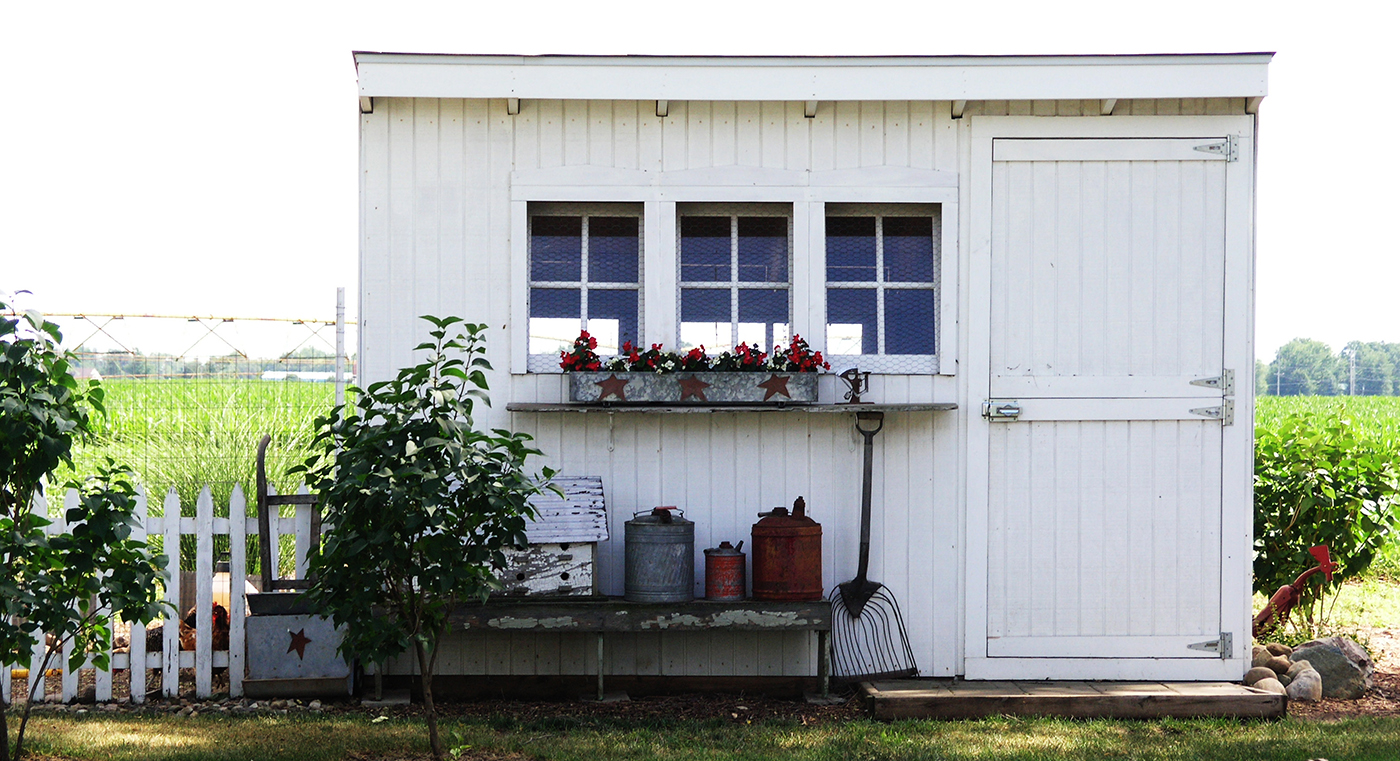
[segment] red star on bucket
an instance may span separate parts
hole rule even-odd
[[[778,393],[791,399],[788,387],[789,377],[774,374],[767,380],[756,385],[766,390],[763,401],[767,401]]]
[[[683,401],[690,397],[694,397],[701,401],[708,401],[704,390],[712,385],[693,375],[688,378],[679,378],[678,381],[682,390],[680,400]]]
[[[629,380],[617,378],[615,374],[606,379],[594,383],[602,389],[598,400],[601,401],[610,395],[615,396],[622,401],[626,401],[625,392],[625,387]]]
[[[296,632],[287,631],[291,638],[287,653],[296,652],[300,659],[304,660],[304,652],[306,645],[310,644],[312,640],[304,635],[304,628]]]

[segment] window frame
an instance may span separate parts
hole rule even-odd
[[[943,217],[942,204],[892,203],[830,203],[825,206],[822,220],[823,228],[829,218],[876,218],[876,244],[875,279],[870,281],[830,281],[824,255],[822,277],[824,295],[833,289],[874,291],[876,295],[877,350],[875,354],[835,354],[831,347],[827,331],[829,323],[829,303],[823,314],[822,329],[827,358],[835,364],[850,365],[878,374],[926,375],[939,373],[944,342],[942,327],[942,229]],[[932,279],[927,282],[885,281],[883,221],[889,218],[927,218],[932,220]],[[932,290],[934,303],[932,333],[935,351],[927,354],[890,354],[886,352],[886,292],[890,290]],[[826,243],[823,235],[823,251],[825,255]]]
[[[958,363],[958,311],[960,307],[959,180],[958,172],[885,166],[832,170],[804,170],[735,166],[680,170],[630,169],[590,166],[564,166],[513,171],[510,178],[509,249],[509,282],[486,284],[491,287],[510,288],[509,365],[512,375],[561,374],[556,364],[544,372],[528,369],[527,330],[510,328],[527,325],[528,207],[532,202],[643,203],[645,342],[675,347],[678,337],[678,245],[676,205],[683,203],[787,203],[792,205],[791,286],[792,330],[825,352],[825,203],[912,203],[939,204],[941,220],[937,341],[939,363],[932,387],[924,384],[914,398],[936,401],[950,399]],[[555,401],[562,388],[549,383],[526,395],[536,401]],[[896,374],[915,379],[925,374]]]
[[[787,321],[789,336],[793,333],[795,314],[793,280],[797,263],[794,244],[794,224],[793,205],[780,203],[677,203],[676,208],[676,287],[674,292],[676,315],[673,339],[665,344],[682,351],[681,335],[682,327],[681,301],[683,289],[726,290],[729,294],[730,338],[724,345],[705,347],[712,354],[730,349],[739,342],[739,311],[740,293],[744,290],[782,290],[786,293]],[[689,281],[682,279],[684,217],[727,217],[730,223],[730,279],[726,281]],[[739,219],[758,217],[786,219],[786,279],[781,281],[750,281],[740,279],[739,242]],[[773,346],[762,346],[763,350],[768,351]]]
[[[588,330],[588,294],[590,290],[634,290],[637,294],[637,341],[641,344],[646,334],[646,315],[645,288],[647,260],[645,244],[646,240],[645,205],[625,202],[589,202],[583,203],[533,202],[528,204],[525,234],[527,253],[525,264],[526,291],[526,320],[524,329],[527,355],[527,371],[533,373],[560,372],[558,352],[529,353],[528,344],[530,339],[529,304],[530,293],[536,288],[579,289],[580,294],[579,330]],[[638,277],[636,283],[592,282],[589,276],[589,219],[596,217],[621,217],[636,218],[638,223]],[[534,219],[540,216],[567,217],[580,217],[580,272],[578,281],[539,281],[532,279]]]

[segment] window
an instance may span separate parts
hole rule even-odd
[[[685,349],[703,345],[711,351],[726,350],[741,342],[758,344],[765,350],[789,340],[791,320],[790,285],[792,238],[790,206],[780,204],[708,205],[683,205],[679,210],[679,347]]]
[[[857,358],[861,369],[882,372],[936,372],[936,343],[938,310],[940,217],[936,205],[892,205],[828,204],[826,222],[827,354],[832,357]]]
[[[531,204],[529,215],[529,352],[532,371],[557,370],[558,352],[568,348],[584,328],[598,340],[599,354],[615,354],[624,342],[640,343],[642,303],[642,211],[639,204],[600,204],[594,205]]]

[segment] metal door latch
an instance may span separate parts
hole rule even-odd
[[[1218,639],[1204,642],[1189,644],[1188,649],[1200,651],[1211,652],[1217,653],[1221,659],[1229,659],[1233,657],[1233,637],[1232,633],[1226,632],[1220,632]]]
[[[1188,411],[1192,414],[1220,420],[1223,426],[1228,426],[1233,424],[1234,416],[1234,401],[1231,399],[1223,399],[1221,406],[1209,407],[1193,408]]]
[[[983,418],[993,421],[1012,421],[1017,419],[1022,411],[1018,401],[1000,401],[988,400],[983,402],[982,409]]]

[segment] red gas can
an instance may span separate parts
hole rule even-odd
[[[739,601],[744,599],[746,590],[745,557],[741,551],[743,544],[742,540],[737,547],[724,540],[719,547],[703,550],[706,558],[705,569],[705,598],[714,601]]]
[[[821,526],[805,514],[805,500],[800,496],[794,503],[792,514],[782,506],[764,514],[752,529],[753,579],[752,587],[754,600],[782,601],[813,601],[823,599]]]

